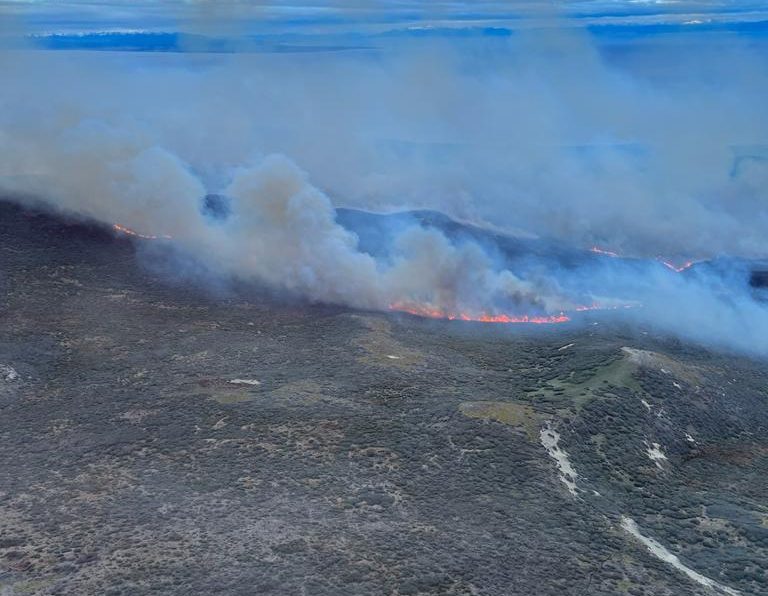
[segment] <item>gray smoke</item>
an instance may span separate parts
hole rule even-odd
[[[521,280],[494,254],[473,242],[454,243],[440,232],[406,224],[392,231],[393,254],[382,260],[359,250],[356,236],[336,222],[335,205],[374,209],[435,208],[459,218],[553,238],[583,247],[596,244],[634,256],[703,258],[726,254],[756,258],[767,253],[768,124],[763,105],[768,83],[764,50],[733,39],[690,37],[687,44],[639,42],[620,48],[602,47],[571,23],[548,23],[507,38],[454,42],[438,37],[377,37],[377,50],[328,53],[146,54],[4,50],[0,56],[0,75],[9,82],[0,93],[0,188],[7,194],[52,205],[66,213],[123,225],[147,235],[172,236],[175,247],[224,277],[253,281],[312,300],[382,310],[393,304],[418,304],[449,313],[558,313],[584,303],[643,303],[623,316],[687,338],[745,351],[768,354],[768,311],[735,282],[726,288],[713,276],[671,276],[656,267],[630,274],[592,270],[548,272],[534,268]],[[235,35],[239,5],[223,16],[214,3],[198,3],[189,31]],[[211,191],[232,197],[232,215],[224,221],[211,221],[201,210],[202,198]]]

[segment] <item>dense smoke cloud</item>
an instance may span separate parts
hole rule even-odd
[[[588,247],[595,243],[630,255],[704,258],[724,254],[751,257],[766,255],[767,121],[763,105],[768,85],[763,48],[727,37],[643,40],[618,46],[598,45],[585,32],[541,12],[549,27],[523,30],[510,37],[383,36],[367,43],[378,47],[341,52],[287,53],[181,54],[4,51],[0,58],[3,80],[14,81],[0,92],[0,188],[13,197],[46,202],[68,213],[124,225],[147,235],[172,236],[175,246],[220,275],[254,281],[311,299],[379,310],[401,303],[425,304],[447,313],[494,314],[499,312],[554,314],[585,304],[643,303],[627,315],[687,337],[744,350],[768,351],[759,337],[768,326],[765,309],[745,292],[726,298],[712,278],[659,278],[654,267],[636,277],[585,270],[547,272],[532,266],[524,278],[508,269],[499,256],[472,242],[455,243],[439,231],[408,224],[392,231],[393,252],[385,260],[360,251],[356,236],[336,222],[335,205],[375,209],[434,208],[458,217]],[[236,14],[200,2],[188,23],[193,33],[238,35]],[[215,223],[201,209],[204,195],[213,191],[232,197],[231,217]]]
[[[342,203],[361,206],[434,207],[588,245],[599,242],[636,255],[677,254],[704,257],[723,252],[764,255],[768,224],[760,207],[765,197],[768,126],[762,103],[768,89],[768,71],[761,57],[731,41],[728,48],[711,47],[629,50],[629,67],[612,67],[581,32],[555,29],[522,34],[510,41],[466,42],[462,55],[444,41],[402,42],[383,52],[311,55],[159,56],[14,56],[8,77],[16,83],[3,94],[11,108],[4,117],[12,123],[20,106],[28,113],[48,88],[57,90],[53,102],[39,107],[48,121],[60,110],[123,127],[151,130],[157,142],[202,173],[215,176],[257,154],[285,153],[311,174],[312,180]],[[51,123],[55,135],[68,123]]]

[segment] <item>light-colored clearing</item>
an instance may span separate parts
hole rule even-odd
[[[509,426],[522,427],[529,441],[534,442],[536,441],[539,428],[534,411],[530,406],[506,402],[478,401],[480,402],[465,402],[459,405],[460,411],[466,416],[477,419],[486,420],[492,420]]]
[[[661,462],[668,459],[661,449],[660,444],[655,442],[649,445],[646,441],[645,443],[647,448],[646,452],[648,456],[656,465],[660,469],[664,469]]]
[[[592,371],[592,376],[581,382],[574,383],[570,378],[556,378],[548,381],[542,386],[527,394],[535,399],[544,399],[557,401],[566,400],[579,408],[594,397],[596,391],[601,390],[608,386],[625,387],[632,390],[639,391],[643,390],[633,375],[637,367],[628,357],[595,367]]]
[[[557,464],[559,471],[560,480],[564,483],[572,495],[577,496],[577,486],[575,481],[578,476],[571,464],[567,453],[559,446],[560,436],[555,430],[548,426],[540,430],[540,440],[550,456]]]
[[[19,376],[16,370],[10,366],[6,365],[0,364],[0,379],[7,381],[13,381],[18,380]]]
[[[230,384],[241,385],[257,386],[261,384],[260,381],[253,379],[234,379],[229,381]]]
[[[679,571],[686,575],[692,580],[701,585],[709,588],[719,593],[731,596],[739,596],[740,592],[731,588],[725,586],[706,577],[691,569],[682,563],[677,556],[672,553],[657,541],[642,534],[634,520],[626,516],[622,516],[621,521],[621,527],[647,547],[650,553],[662,561],[667,563]]]
[[[671,375],[680,379],[693,386],[699,386],[703,381],[701,373],[696,367],[684,364],[665,355],[655,352],[627,347],[626,346],[621,349],[627,357],[629,361],[639,366],[657,370],[666,375]]]

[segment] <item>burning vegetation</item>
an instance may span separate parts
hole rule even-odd
[[[686,260],[680,264],[676,264],[670,260],[664,257],[658,256],[656,260],[669,269],[677,273],[681,273],[687,270],[700,261],[692,260]],[[596,254],[616,258],[626,258],[625,256],[617,252],[613,251],[597,246],[591,246],[589,251]]]
[[[112,229],[116,232],[129,236],[142,239],[149,240],[158,240],[162,239],[171,241],[172,237],[168,235],[153,235],[143,234],[136,231],[120,224],[116,223],[112,225]]]
[[[517,315],[505,314],[473,313],[459,312],[455,313],[429,305],[408,303],[397,303],[390,305],[390,310],[426,318],[488,323],[515,324],[555,324],[567,322],[571,320],[569,316],[562,312],[556,315]]]

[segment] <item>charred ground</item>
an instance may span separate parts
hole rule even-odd
[[[137,264],[135,244],[97,228],[73,224],[0,202],[0,591],[4,594],[602,594],[713,594],[725,587],[746,594],[768,593],[768,428],[766,363],[713,353],[641,332],[633,333],[599,316],[589,324],[540,329],[422,321],[414,318],[283,303],[243,291],[215,295],[173,283]],[[623,517],[633,518],[642,532],[676,554],[684,565],[721,585],[707,588],[660,560],[620,526]],[[554,430],[578,475],[573,496],[540,439],[547,427]]]

